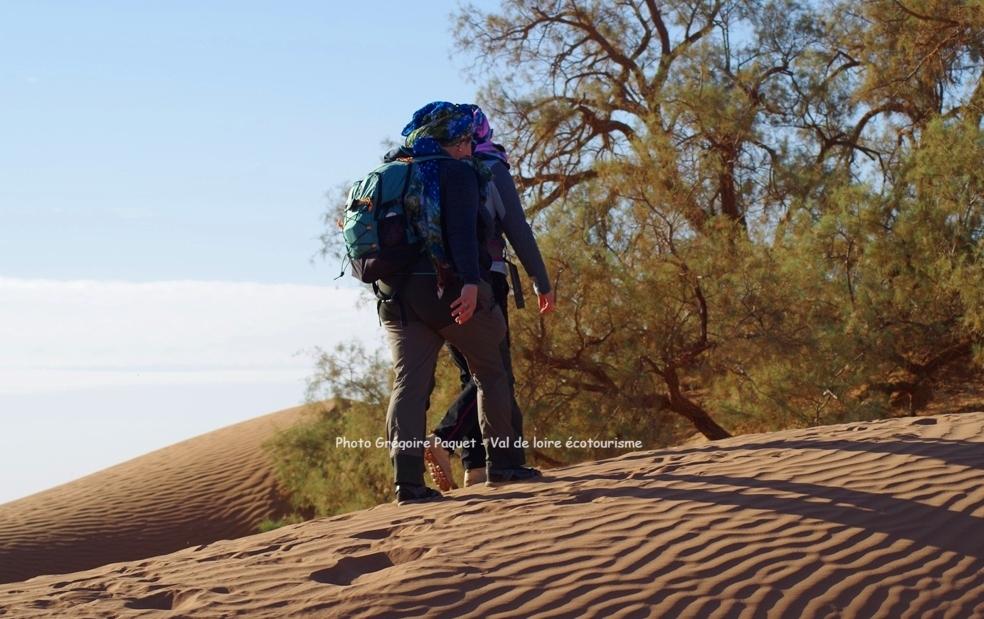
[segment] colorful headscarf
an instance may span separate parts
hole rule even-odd
[[[505,151],[501,146],[492,142],[493,131],[486,116],[481,108],[477,105],[472,105],[474,123],[473,140],[475,144],[474,149],[475,153],[497,158],[508,164],[508,158]]]
[[[430,138],[439,143],[452,143],[474,131],[473,105],[464,104],[455,104],[444,101],[436,101],[428,104],[418,110],[414,113],[411,121],[404,127],[402,134],[406,139],[406,146],[413,148],[422,138]]]
[[[406,146],[412,150],[415,161],[407,193],[406,206],[437,274],[437,293],[440,298],[455,277],[449,257],[445,251],[441,219],[439,169],[438,159],[424,159],[428,157],[447,155],[441,144],[452,143],[473,133],[474,129],[473,105],[437,101],[428,104],[415,112],[410,123],[405,126],[401,134],[406,137]],[[480,192],[483,201],[492,172],[476,161],[476,171],[480,176]]]

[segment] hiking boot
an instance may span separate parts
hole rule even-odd
[[[395,490],[397,504],[402,505],[410,503],[429,502],[427,501],[439,500],[443,498],[442,494],[428,487],[414,484],[397,484]]]
[[[487,480],[487,473],[485,467],[475,468],[465,470],[464,479],[464,487],[468,487],[485,483]]]
[[[434,482],[443,493],[458,488],[453,479],[450,452],[439,445],[437,437],[432,434],[427,437],[424,452],[424,458],[426,466]]]
[[[530,467],[513,467],[515,468],[497,469],[488,468],[487,475],[486,486],[495,486],[503,483],[527,481],[541,478],[542,474],[538,469]]]

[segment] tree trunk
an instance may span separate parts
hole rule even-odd
[[[889,396],[891,405],[896,408],[907,407],[910,413],[914,413],[923,408],[932,400],[933,393],[929,383],[935,373],[948,365],[963,360],[969,363],[973,350],[973,343],[969,341],[955,343],[941,351],[934,357],[924,363],[913,362],[900,355],[896,357],[898,363],[910,374],[911,380],[901,379],[870,384],[869,388]]]
[[[721,149],[721,155],[723,170],[719,177],[719,187],[722,213],[732,220],[740,224],[747,234],[747,226],[744,214],[741,211],[738,201],[738,194],[736,186],[735,169],[738,154],[730,150]]]
[[[679,388],[679,379],[674,368],[672,366],[665,369],[662,374],[669,389],[669,396],[668,406],[670,410],[687,418],[697,430],[710,440],[718,440],[732,437],[729,433],[715,422],[706,410],[682,394]]]

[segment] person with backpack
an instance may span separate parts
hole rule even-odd
[[[494,222],[493,233],[486,244],[492,263],[490,268],[492,291],[506,321],[506,335],[501,344],[501,353],[509,378],[511,402],[511,422],[515,433],[521,439],[523,432],[523,416],[513,394],[515,381],[512,370],[507,306],[511,274],[518,307],[522,307],[522,294],[515,267],[504,258],[507,239],[528,275],[533,279],[540,313],[545,314],[554,310],[556,301],[542,256],[522,207],[517,189],[510,173],[507,154],[502,146],[492,141],[493,131],[482,109],[478,105],[473,106],[474,129],[473,134],[474,156],[492,171],[494,188],[485,204]],[[461,391],[427,441],[425,459],[432,477],[443,492],[455,487],[452,477],[450,457],[454,452],[444,446],[460,444],[464,470],[464,486],[486,482],[486,454],[481,442],[476,399],[477,390],[465,357],[452,345],[448,345],[452,359],[460,371]]]
[[[362,281],[372,281],[380,300],[378,311],[394,359],[394,383],[387,415],[387,432],[394,464],[396,500],[401,503],[438,499],[442,495],[426,486],[423,477],[426,415],[438,353],[446,341],[460,350],[473,374],[477,389],[477,412],[482,435],[488,443],[487,477],[491,484],[539,477],[539,471],[523,465],[525,459],[511,422],[511,390],[499,347],[506,330],[503,315],[496,305],[491,286],[486,279],[491,262],[484,247],[492,225],[481,206],[490,173],[480,164],[470,164],[474,120],[472,107],[436,101],[416,111],[402,133],[410,153],[401,198],[405,211],[386,210],[384,202],[361,197],[356,185],[350,195],[349,211],[370,211],[377,232],[367,254],[381,259],[387,236],[394,236],[381,225],[393,222],[387,229],[397,229],[400,218],[405,218],[410,234],[420,247],[403,266],[376,279],[363,268],[368,262],[359,262]],[[346,225],[346,245],[358,230],[360,224]],[[381,177],[378,187],[385,189],[386,179]]]

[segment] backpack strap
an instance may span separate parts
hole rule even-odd
[[[347,250],[343,259],[342,258],[342,263],[339,274],[333,280],[337,280],[345,275],[346,267],[352,264],[352,259]]]
[[[407,167],[403,185],[400,194],[400,198],[401,203],[404,201],[411,182],[413,171],[414,161],[412,160],[408,163]]]

